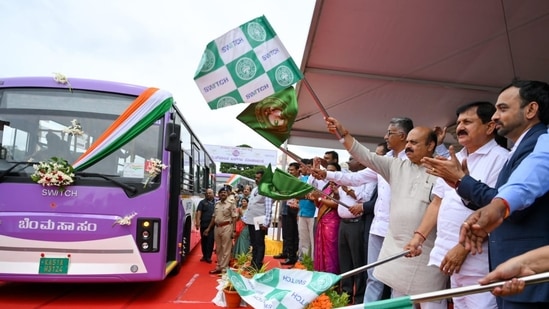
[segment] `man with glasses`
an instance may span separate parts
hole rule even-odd
[[[367,168],[360,171],[349,173],[337,172],[315,171],[317,177],[324,178],[328,181],[333,181],[341,185],[354,186],[370,183],[377,183],[378,196],[374,206],[374,217],[369,230],[369,236],[367,242],[367,253],[366,262],[369,264],[377,261],[385,237],[387,233],[389,223],[390,201],[391,192],[389,184],[379,175],[371,169]],[[406,155],[404,151],[406,143],[406,137],[408,133],[413,127],[413,123],[411,119],[404,117],[399,117],[390,119],[387,132],[384,138],[390,151],[385,156],[390,157],[399,158],[403,160],[407,159]],[[373,268],[367,269],[367,280],[364,298],[364,302],[367,303],[379,300],[383,298],[384,290],[388,290],[382,281],[377,280],[373,274]]]

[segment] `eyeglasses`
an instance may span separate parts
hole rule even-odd
[[[399,134],[403,132],[397,131],[389,131],[391,130],[387,131],[386,136],[390,136],[395,134]]]

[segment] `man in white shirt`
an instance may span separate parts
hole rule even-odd
[[[421,254],[421,245],[426,237],[436,227],[436,236],[435,245],[430,255],[429,265],[439,266],[441,271],[451,276],[451,288],[467,286],[477,284],[479,279],[486,275],[489,270],[488,255],[468,255],[469,251],[459,244],[459,232],[461,224],[473,211],[467,207],[468,202],[461,199],[455,190],[446,183],[442,178],[438,178],[433,191],[434,197],[412,239],[406,248],[412,250],[412,256]],[[476,179],[492,186],[496,183],[500,171],[507,159],[509,152],[495,142],[495,123],[490,119],[496,110],[494,105],[488,102],[472,102],[457,109],[456,135],[459,143],[464,147],[456,156],[460,162],[466,161],[470,175]],[[489,292],[485,292],[457,297],[453,297],[455,309],[482,308],[497,308],[495,297]]]
[[[337,209],[340,220],[338,235],[338,249],[340,272],[344,273],[360,267],[364,265],[366,261],[364,244],[365,245],[364,233],[365,221],[363,215],[357,212],[353,213],[350,209],[340,204]],[[339,186],[339,200],[347,206],[362,207],[362,203],[371,199],[377,184],[376,182],[370,182],[356,186]],[[366,284],[366,277],[362,274],[357,274],[341,280],[341,286],[342,292],[346,292],[350,297],[350,302],[356,304],[363,303]],[[365,167],[351,158],[348,164],[350,172],[355,172],[365,169]]]

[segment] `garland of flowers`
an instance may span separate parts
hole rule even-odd
[[[72,88],[70,83],[67,77],[64,75],[60,73],[54,72],[54,78],[53,76],[54,81],[55,81],[60,84],[67,85],[69,89],[70,92],[72,92]]]
[[[81,126],[77,119],[73,119],[71,122],[71,126],[69,126],[62,131],[69,134],[69,135],[76,136],[80,136],[84,134],[84,131],[83,131]]]
[[[64,191],[66,186],[71,185],[74,181],[74,170],[72,166],[65,160],[57,157],[52,157],[50,160],[45,162],[41,161],[37,164],[33,165],[35,172],[31,175],[31,179],[35,182],[44,186],[58,186],[60,191]]]
[[[167,166],[162,163],[160,159],[152,158],[148,160],[149,163],[147,167],[146,165],[146,171],[148,174],[148,176],[145,182],[144,187],[146,187],[150,184],[153,179],[161,173],[163,169],[167,168]]]

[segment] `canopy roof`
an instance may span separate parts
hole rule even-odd
[[[380,142],[387,129],[388,122],[392,117],[405,116],[412,118],[415,125],[436,126],[450,126],[455,124],[455,108],[470,101],[487,100],[494,103],[501,88],[515,78],[549,81],[549,0],[494,0],[472,1],[448,0],[391,1],[383,0],[317,0],[306,45],[301,69],[310,85],[329,115],[337,118],[360,142],[373,143]],[[340,147],[335,138],[327,132],[321,111],[303,81],[298,87],[299,112],[288,143],[327,148]]]

